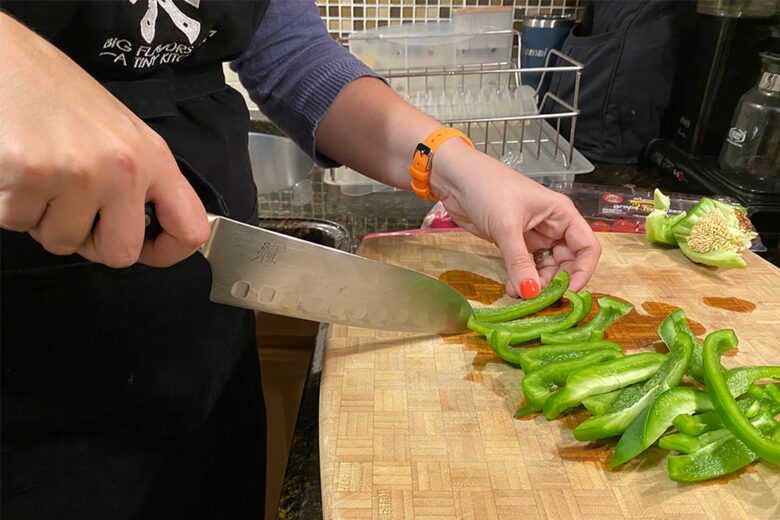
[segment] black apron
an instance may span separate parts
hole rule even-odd
[[[167,269],[157,269],[139,265],[117,270],[88,262],[78,256],[50,256],[26,234],[3,231],[0,240],[2,408],[2,517],[6,520],[48,518],[262,518],[265,479],[265,415],[251,312],[209,302],[210,268],[199,253]],[[165,138],[180,166],[209,211],[247,222],[256,220],[256,196],[247,154],[248,113],[241,95],[225,86],[220,62],[232,59],[246,48],[265,11],[266,3],[184,0],[124,0],[120,2],[0,2],[1,7],[61,48]]]
[[[572,29],[560,51],[583,64],[578,101],[581,113],[576,123],[576,148],[590,160],[613,163],[637,163],[646,145],[661,134],[662,118],[671,98],[677,60],[687,52],[682,47],[683,28],[688,14],[695,9],[694,3],[669,0],[646,0],[642,2],[628,2],[621,0],[589,0],[583,20]],[[569,72],[552,73],[549,91],[570,103],[573,99],[576,75]],[[561,120],[561,134],[568,137],[572,119],[565,118]],[[561,106],[549,101],[543,109],[549,113],[561,112]],[[557,65],[569,65],[559,58]]]

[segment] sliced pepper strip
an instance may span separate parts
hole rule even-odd
[[[529,404],[518,409],[515,417],[521,417],[539,411],[550,396],[550,392],[552,388],[563,386],[569,374],[577,370],[608,360],[624,356],[621,352],[610,350],[599,350],[578,358],[566,360],[544,366],[525,375],[522,381],[523,392]]]
[[[559,299],[564,293],[568,287],[569,283],[569,276],[567,270],[562,270],[541,290],[540,294],[535,297],[507,306],[495,308],[490,307],[474,309],[474,317],[476,321],[483,323],[505,322],[526,316],[541,310],[547,307]]]
[[[565,291],[564,296],[572,302],[572,308],[568,311],[550,315],[529,317],[498,323],[479,322],[473,314],[469,319],[467,326],[471,330],[480,334],[487,338],[493,331],[498,329],[519,332],[517,331],[533,330],[554,323],[558,323],[567,319],[574,309],[575,302],[581,299],[580,295],[572,291]],[[574,297],[570,298],[570,294]]]
[[[658,396],[649,410],[648,417],[643,430],[643,445],[645,449],[658,439],[672,425],[674,418],[683,413],[691,414],[700,411],[709,411],[713,409],[712,403],[706,392],[690,387],[675,387],[669,389]]]
[[[551,420],[567,409],[577,406],[587,397],[620,389],[637,382],[647,380],[657,372],[664,360],[664,354],[651,352],[631,355],[572,372],[567,378],[565,386],[548,399],[543,408],[545,417]]]
[[[705,339],[703,349],[703,361],[704,373],[708,392],[717,412],[724,424],[734,436],[740,440],[759,457],[775,464],[780,464],[780,442],[763,436],[744,416],[730,392],[725,379],[720,369],[720,363],[716,353],[716,344],[720,341],[730,341],[728,334],[729,330],[720,330],[709,334]],[[735,340],[732,347],[736,346]]]
[[[620,395],[623,391],[635,388],[641,385],[641,383],[633,383],[635,384],[614,391],[598,395],[588,397],[582,400],[582,404],[593,416],[602,415],[607,412],[610,407]]]
[[[711,444],[727,438],[734,438],[727,428],[721,428],[706,432],[697,436],[694,436],[680,433],[672,434],[662,437],[659,441],[659,448],[675,451],[684,454],[690,454]]]
[[[623,433],[633,420],[646,408],[650,405],[657,395],[669,388],[678,384],[684,374],[690,358],[692,347],[690,338],[682,334],[677,334],[675,341],[675,348],[667,355],[664,362],[655,374],[648,380],[631,392],[624,391],[612,405],[606,414],[589,418],[574,429],[573,434],[577,440],[586,441],[611,437]]]
[[[780,389],[777,384],[769,384],[764,389],[766,393],[767,397],[774,400],[775,402],[780,403]]]
[[[539,322],[534,322],[535,326],[529,327],[525,323],[529,318],[503,323],[480,323],[470,318],[467,326],[472,330],[485,336],[497,354],[508,362],[512,362],[504,356],[515,358],[509,345],[525,342],[537,338],[544,332],[549,332],[567,329],[582,320],[590,311],[592,304],[592,298],[589,292],[585,291],[578,293],[566,291],[565,296],[573,303],[570,311],[555,315],[536,318]]]
[[[715,410],[695,415],[680,414],[673,420],[672,424],[680,433],[692,436],[696,436],[717,429],[723,428],[724,426]],[[751,399],[745,399],[737,402],[741,411],[749,418],[753,417],[759,410],[760,404],[757,400]]]
[[[733,472],[756,460],[760,456],[744,442],[727,429],[723,429],[703,434],[709,437],[704,440],[707,444],[686,455],[670,456],[667,463],[668,471],[671,480],[679,482],[695,482],[723,476]],[[751,428],[765,439],[775,442],[772,438],[780,429],[778,424],[768,412],[764,411],[753,420],[749,422]]]
[[[611,350],[622,352],[623,348],[617,343],[606,341],[595,341],[564,345],[560,344],[548,345],[543,345],[531,348],[514,348],[517,358],[517,362],[526,374],[543,366],[553,363],[583,356],[592,352],[600,350]]]
[[[731,432],[721,424],[719,428],[711,430],[698,435],[694,435],[679,433],[668,435],[661,438],[658,445],[663,449],[673,450],[685,454],[690,454],[715,442],[718,442],[724,439],[733,438]],[[771,409],[760,406],[759,402],[753,400],[751,408],[755,408],[755,410],[749,417],[754,425],[757,420],[765,421],[767,417],[771,417],[774,415]]]
[[[752,367],[739,367],[729,370],[724,376],[725,381],[729,389],[731,395],[736,398],[744,394],[753,382],[763,379],[771,379],[780,380],[780,366],[756,366]],[[720,351],[716,348],[716,357]],[[734,338],[735,343],[737,338]]]
[[[690,387],[673,387],[659,394],[650,406],[635,418],[620,438],[610,463],[610,467],[618,466],[632,459],[644,451],[651,445],[671,426],[674,419],[681,414],[691,414],[700,410],[712,410],[712,404],[706,392]]]
[[[588,341],[593,337],[597,335],[601,339],[605,330],[616,321],[627,314],[633,309],[633,305],[608,297],[603,297],[598,300],[599,308],[598,312],[590,321],[583,325],[575,328],[554,333],[543,333],[541,336],[541,343],[572,343],[580,341]]]
[[[767,406],[780,412],[780,390],[776,384],[769,384],[763,387],[753,384],[751,380],[780,377],[780,367],[740,367],[729,371],[724,376],[732,396],[736,398],[747,393],[750,398],[737,401],[737,405],[742,413],[748,418],[752,418],[758,411],[760,406]],[[689,435],[699,435],[705,432],[725,427],[717,414],[714,410],[692,416],[685,414],[680,415],[674,419],[673,424],[676,429],[682,433]]]
[[[671,350],[674,346],[674,337],[678,332],[687,335],[693,343],[693,349],[687,370],[688,374],[700,383],[704,384],[704,380],[702,364],[702,344],[688,327],[686,315],[682,309],[677,309],[664,320],[659,327],[658,332],[659,335]],[[728,343],[718,343],[718,350],[720,356],[729,349]]]

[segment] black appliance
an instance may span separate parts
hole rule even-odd
[[[676,191],[687,193],[728,195],[738,200],[745,206],[765,245],[771,249],[777,248],[780,238],[780,193],[772,194],[752,192],[735,186],[718,164],[718,157],[729,129],[730,122],[741,96],[753,87],[759,77],[761,66],[760,53],[765,51],[780,52],[780,22],[777,15],[765,18],[733,18],[696,13],[690,25],[688,40],[675,81],[675,92],[667,116],[664,138],[652,141],[646,148],[643,159],[654,164],[677,181]]]

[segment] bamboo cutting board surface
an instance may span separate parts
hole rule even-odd
[[[664,450],[654,447],[618,469],[607,469],[616,441],[580,443],[570,431],[589,415],[582,410],[550,422],[540,415],[526,420],[513,419],[516,407],[524,402],[521,389],[522,372],[502,362],[482,338],[472,333],[445,336],[407,334],[332,325],[327,342],[320,394],[320,448],[323,512],[326,519],[364,518],[393,519],[641,518],[645,519],[780,518],[780,469],[761,461],[733,475],[703,484],[683,485],[668,480]],[[719,328],[733,328],[740,340],[738,351],[723,360],[725,366],[780,364],[780,270],[750,252],[745,270],[712,269],[690,263],[680,251],[650,247],[641,236],[599,233],[603,253],[597,271],[586,288],[596,295],[609,295],[631,302],[636,309],[607,331],[606,338],[619,342],[630,352],[661,347],[655,330],[662,319],[677,306],[684,309],[697,336]],[[471,299],[474,306],[511,303],[502,291],[506,273],[497,248],[465,232],[371,238],[363,243],[358,253],[444,279]]]

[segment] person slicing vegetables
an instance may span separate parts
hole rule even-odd
[[[563,268],[570,272],[570,289],[580,290],[594,271],[601,250],[597,240],[570,200],[537,184],[478,151],[411,106],[328,36],[313,1],[238,2],[197,0],[134,2],[30,2],[1,0],[0,23],[0,227],[2,231],[2,485],[4,518],[125,518],[190,517],[257,518],[262,510],[265,420],[256,353],[253,313],[208,302],[209,272],[205,259],[193,253],[209,234],[206,210],[252,224],[257,219],[256,196],[247,154],[248,113],[241,95],[224,85],[220,64],[229,60],[264,113],[324,167],[342,163],[393,186],[414,190],[421,196],[438,198],[460,226],[499,245],[507,268],[507,294],[534,296]],[[153,202],[164,232],[153,241],[144,241],[144,203]],[[430,169],[413,167],[414,153],[434,156]],[[535,267],[528,252],[550,248],[552,255]]]

